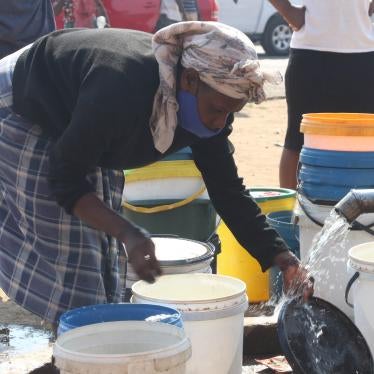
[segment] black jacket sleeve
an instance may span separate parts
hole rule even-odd
[[[227,136],[221,135],[210,139],[203,140],[192,147],[194,160],[204,179],[209,195],[216,210],[239,242],[260,264],[263,272],[273,265],[273,260],[276,255],[289,249],[274,229],[267,224],[265,217],[256,203],[250,196],[243,183],[243,179],[238,177],[237,170],[233,156],[234,148],[227,138]]]

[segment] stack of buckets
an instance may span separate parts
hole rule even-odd
[[[164,275],[152,284],[140,280],[133,285],[132,304],[117,304],[95,305],[75,309],[64,314],[61,318],[58,332],[59,336],[54,346],[55,363],[62,374],[120,374],[124,373],[139,374],[204,374],[208,373],[223,374],[242,374],[244,312],[248,306],[245,283],[237,279],[213,274],[179,274],[175,275]]]
[[[300,232],[300,251],[302,260],[307,260],[314,237],[321,229],[333,206],[339,201],[353,188],[374,188],[374,114],[338,113],[315,113],[303,115],[301,130],[304,134],[304,146],[301,152],[298,175],[298,194],[299,206],[298,213]],[[370,234],[361,230],[350,230],[345,243],[337,243],[341,248],[338,256],[331,255],[333,248],[321,248],[323,260],[314,268],[316,281],[314,294],[333,303],[353,319],[352,309],[346,304],[344,297],[345,289],[349,279],[346,268],[348,257],[348,250],[355,245],[374,240]],[[374,216],[370,214],[365,214],[358,219],[362,224],[369,225],[374,222]]]
[[[240,245],[223,221],[218,228],[218,232],[221,242],[222,251],[218,256],[218,273],[235,277],[242,280],[247,285],[247,293],[250,303],[256,303],[266,301],[274,294],[279,293],[279,284],[277,281],[277,276],[269,271],[263,273],[260,266],[257,261],[249,254],[247,250]],[[268,221],[288,243],[291,249],[296,249],[297,245],[290,242],[283,234],[285,233],[284,226],[281,222],[285,219],[284,223],[289,231],[291,224],[286,222],[290,222],[295,202],[296,192],[290,189],[272,188],[267,188],[254,188],[247,191],[260,207],[263,214],[267,215],[273,212],[281,212],[282,219],[279,216],[268,219]]]
[[[201,175],[192,158],[191,148],[185,148],[153,164],[145,167],[125,171],[125,185],[123,199],[122,214],[128,219],[149,231],[154,236],[164,236],[155,240],[157,257],[161,260],[161,264],[164,274],[173,274],[187,272],[215,272],[215,262],[216,254],[220,249],[216,233],[218,218],[211,202]],[[127,272],[126,289],[124,299],[129,300],[131,293],[131,286],[139,279],[128,265]]]
[[[217,215],[211,203],[201,175],[193,162],[190,148],[185,148],[160,161],[145,167],[125,171],[125,183],[122,212],[125,217],[148,230],[152,234],[158,234],[176,235],[180,237],[206,242],[215,231],[216,227]]]

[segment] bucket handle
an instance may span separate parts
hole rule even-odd
[[[353,309],[353,304],[348,301],[348,298],[350,290],[354,282],[358,279],[360,274],[359,272],[355,272],[353,276],[351,278],[347,284],[345,292],[345,300],[348,306],[352,307]]]
[[[149,214],[162,212],[172,210],[186,205],[190,203],[196,199],[204,193],[206,189],[205,184],[203,184],[203,186],[196,192],[190,196],[180,201],[174,203],[162,205],[154,207],[147,208],[147,207],[136,206],[131,204],[127,202],[123,202],[123,207],[124,207],[134,212]]]

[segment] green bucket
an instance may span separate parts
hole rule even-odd
[[[187,239],[191,239],[204,242],[207,241],[216,230],[217,222],[217,215],[210,200],[204,199],[196,199],[185,205],[173,209],[150,213],[137,212],[124,206],[122,208],[122,213],[124,217],[149,231],[153,235],[176,235]],[[139,207],[150,208],[177,203],[180,200],[166,199],[154,200],[131,201],[130,204]]]

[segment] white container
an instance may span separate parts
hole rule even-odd
[[[345,288],[349,278],[346,270],[346,266],[348,258],[348,250],[353,246],[373,240],[373,236],[366,232],[361,230],[350,230],[344,243],[337,243],[340,247],[338,257],[335,252],[331,255],[332,248],[322,247],[321,252],[322,261],[316,264],[313,268],[313,275],[315,279],[315,295],[331,303],[337,307],[353,320],[353,310],[345,303]],[[295,212],[299,225],[300,231],[300,252],[301,260],[305,263],[309,257],[310,251],[314,237],[321,231],[322,227],[314,222],[310,217],[322,224],[323,224],[333,208],[333,206],[320,205],[314,204],[306,199],[301,200],[303,209],[301,209],[300,204],[296,207]],[[374,214],[366,214],[359,217],[358,221],[363,224],[369,224],[374,222]]]
[[[137,303],[151,303],[172,306],[181,312],[186,333],[192,343],[192,357],[187,366],[187,373],[200,374],[242,374],[242,369],[244,313],[248,306],[245,283],[235,278],[210,274],[181,274],[161,276],[153,285],[140,281],[134,284],[132,302]]]
[[[174,178],[170,177],[163,179],[155,179],[126,182],[124,187],[123,200],[131,202],[134,201],[172,199],[185,199],[193,195],[204,187],[204,183],[201,177],[176,177]],[[199,197],[199,199],[209,199],[209,196],[206,189]]]
[[[177,274],[200,273],[213,273],[210,265],[214,256],[214,248],[208,243],[204,243],[197,241],[186,239],[171,237],[151,237],[155,245],[155,254],[160,263],[160,266],[164,274]],[[139,280],[139,277],[138,277],[130,264],[128,263],[126,279],[126,288],[131,288],[133,284]]]
[[[347,297],[353,301],[354,309],[354,320],[356,325],[363,335],[368,344],[372,354],[374,357],[374,299],[373,295],[374,291],[374,242],[369,242],[352,247],[348,253],[349,257],[348,264],[348,274],[351,279],[352,274],[356,272],[358,277],[354,282],[350,295],[349,294],[349,287],[347,290]]]
[[[56,366],[60,369],[60,374],[186,374],[186,363],[191,355],[191,344],[184,331],[178,327],[162,323],[154,323],[142,321],[122,321],[120,322],[108,322],[84,326],[69,331],[59,336],[55,343],[53,351]]]

